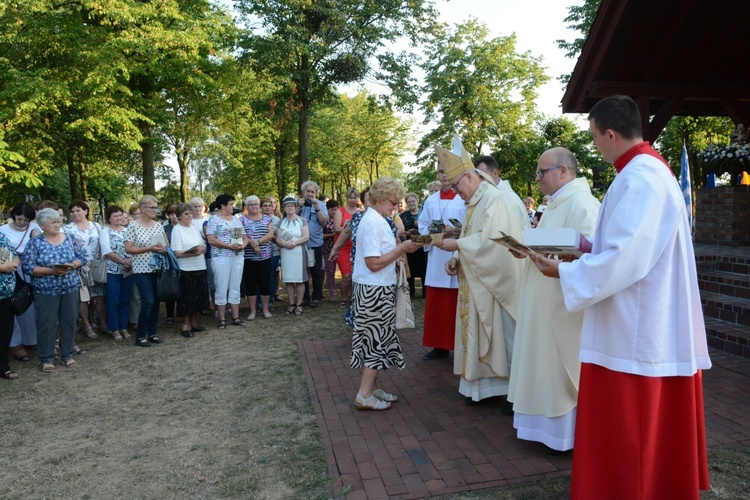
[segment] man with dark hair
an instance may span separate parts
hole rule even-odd
[[[565,306],[570,312],[584,310],[580,355],[581,369],[571,487],[571,498],[700,498],[699,489],[709,489],[701,371],[711,367],[708,351],[689,223],[683,196],[668,164],[642,137],[640,115],[636,103],[626,96],[612,96],[595,104],[588,117],[593,140],[605,160],[614,163],[617,175],[602,202],[591,253],[567,264],[537,255],[533,259],[543,275],[560,278]]]
[[[502,182],[499,175],[499,167],[495,159],[491,156],[486,155],[484,156],[480,156],[475,159],[474,164],[475,168],[482,171],[486,173],[493,179],[495,186],[499,187]]]

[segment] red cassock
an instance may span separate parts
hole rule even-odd
[[[595,364],[582,363],[575,435],[571,489],[571,499],[634,500],[638,499],[679,500],[700,499],[699,489],[706,490],[710,489],[708,473],[701,370],[693,376],[649,377],[613,371]]]

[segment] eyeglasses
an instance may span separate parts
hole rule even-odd
[[[142,208],[146,208],[152,210],[157,210],[158,208],[158,206],[145,206]]]
[[[391,206],[396,207],[398,205],[399,201],[395,201],[395,203],[393,200],[389,199],[387,200],[393,205]]]
[[[554,170],[559,169],[563,167],[562,165],[558,166],[557,166],[546,169],[540,169],[536,170],[536,177],[543,178],[546,173],[552,170]]]
[[[462,179],[467,173],[466,172],[460,176],[456,182],[451,184],[451,186],[452,190],[457,191],[458,184],[459,184]]]

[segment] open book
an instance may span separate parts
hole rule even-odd
[[[507,235],[501,231],[499,232],[504,236],[500,237],[490,238],[491,240],[496,242],[527,257],[533,254],[534,252],[532,249],[524,245],[516,240],[513,236]]]
[[[525,256],[529,256],[533,253],[560,255],[572,255],[579,257],[584,253],[591,253],[591,243],[575,229],[571,228],[527,228],[524,233],[524,245],[514,238],[501,231],[502,237],[491,239]]]

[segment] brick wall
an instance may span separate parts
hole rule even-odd
[[[750,246],[750,186],[726,186],[713,188],[705,188],[697,190],[696,203],[696,214],[694,242],[713,245],[736,246]]]

